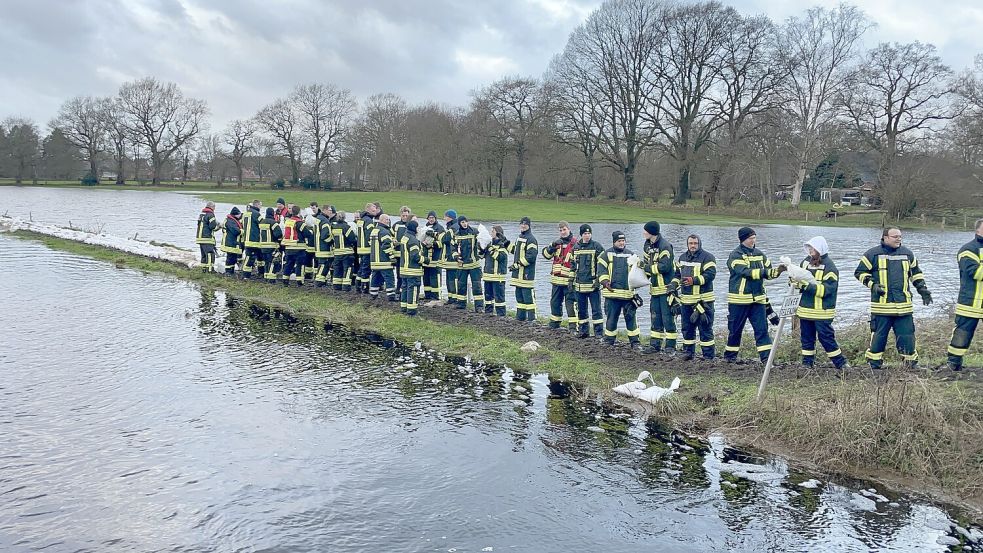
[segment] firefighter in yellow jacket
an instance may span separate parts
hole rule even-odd
[[[628,276],[630,271],[629,257],[634,253],[626,248],[626,237],[623,231],[615,231],[612,235],[613,245],[598,258],[597,267],[598,280],[602,288],[601,294],[605,301],[605,316],[604,341],[613,345],[617,337],[619,320],[623,314],[629,343],[634,348],[638,348],[640,343],[640,333],[637,323],[636,312],[638,307],[633,301],[634,292],[630,289]]]
[[[979,322],[983,317],[983,218],[976,221],[974,239],[962,246],[958,252],[957,257],[960,279],[960,285],[955,313],[955,325],[948,350],[948,367],[952,370],[958,371],[962,369],[963,361]]]
[[[509,251],[514,254],[511,270],[511,282],[515,290],[517,309],[517,320],[521,321],[536,322],[536,309],[534,288],[535,284],[535,268],[538,251],[538,243],[531,230],[531,220],[527,217],[522,217],[519,226],[520,234],[510,246]]]

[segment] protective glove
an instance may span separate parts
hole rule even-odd
[[[520,267],[519,263],[514,263],[510,266],[510,270],[512,271],[516,271],[520,269]]]
[[[697,310],[695,308],[689,318],[691,323],[694,324],[698,324],[700,320],[701,316],[701,313]]]
[[[642,307],[643,303],[643,301],[640,295],[636,294],[634,294],[632,298],[632,303],[636,309]]]
[[[875,283],[871,286],[871,290],[875,298],[884,295],[886,292],[885,288],[879,283]]]
[[[679,283],[675,281],[671,281],[667,286],[667,292],[671,294],[675,293],[678,289],[679,287]]]
[[[923,305],[927,306],[933,303],[931,295],[928,289],[923,287],[917,290],[923,301]]]
[[[783,264],[781,264],[777,266],[777,274],[780,275],[785,272],[787,271],[787,267]]]
[[[685,286],[692,286],[694,282],[694,281],[693,277],[689,276],[687,276],[682,278],[682,284]]]
[[[674,295],[670,294],[668,298],[668,302],[670,310],[671,316],[675,317],[681,314],[681,305],[679,299]]]

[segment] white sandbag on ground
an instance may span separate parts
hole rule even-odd
[[[59,227],[54,225],[30,221],[26,221],[0,216],[0,231],[9,232],[24,230],[77,242],[101,246],[129,253],[176,263],[192,268],[199,265],[199,257],[198,253],[170,246],[158,245],[132,239]]]

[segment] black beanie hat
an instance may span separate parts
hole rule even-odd
[[[529,217],[525,216],[520,219],[520,224],[523,224],[531,226],[531,221]]]
[[[588,232],[592,233],[592,229],[590,225],[588,224],[582,224],[579,229],[579,232],[581,235]]]
[[[432,210],[428,212],[427,218],[432,217],[436,218],[437,216],[435,211]]]
[[[469,219],[464,215],[459,215],[457,220],[458,222],[459,223],[463,221],[469,221]]]
[[[742,227],[738,232],[739,241],[742,242],[751,236],[756,235],[756,232],[752,228],[748,227]]]
[[[406,223],[406,230],[411,233],[415,234],[417,231],[418,227],[418,223],[414,220],[410,220],[410,221]]]
[[[651,235],[660,235],[660,224],[656,221],[648,221],[643,227],[646,232]]]
[[[266,217],[270,217],[270,218],[274,217],[274,210],[272,207],[268,207],[265,213]]]
[[[276,201],[276,203],[284,205],[286,205],[286,203],[284,199],[282,198],[278,198]]]
[[[231,210],[230,214],[234,216],[236,215],[240,215],[241,213],[242,212],[238,209],[239,208],[234,206]]]
[[[626,234],[622,231],[614,231],[612,234],[612,242],[617,242],[617,241],[622,239],[626,239]]]

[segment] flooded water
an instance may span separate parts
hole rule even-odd
[[[734,450],[717,437],[706,443],[677,434],[654,419],[570,397],[569,388],[545,375],[484,366],[306,320],[202,290],[191,283],[125,269],[0,235],[0,320],[5,330],[0,345],[0,551],[460,551],[882,551],[929,552],[976,550],[983,535],[955,511],[866,482],[832,480],[802,472],[779,458]]]
[[[66,226],[71,222],[73,226],[122,236],[161,241],[191,250],[197,250],[194,240],[195,222],[204,202],[193,195],[170,192],[30,187],[1,187],[0,192],[0,213]],[[804,256],[802,244],[813,236],[824,235],[830,244],[831,257],[841,271],[836,324],[843,325],[866,319],[870,292],[852,277],[862,252],[879,243],[880,229],[861,228],[755,225],[758,235],[758,246],[777,264],[779,257],[787,255],[797,264]],[[960,246],[972,238],[972,231],[905,231],[903,243],[914,251],[924,272],[935,303],[927,308],[916,300],[915,317],[946,314],[958,291],[958,272],[955,255]],[[679,253],[684,252],[686,236],[695,233],[702,237],[705,249],[717,256],[718,274],[715,284],[718,308],[717,326],[726,326],[727,257],[738,244],[737,233],[739,226],[666,225],[662,231]],[[641,253],[643,241],[641,224],[618,225],[605,223],[592,224],[595,240],[609,248],[612,231],[621,230],[628,235],[628,248]],[[550,284],[548,280],[549,262],[540,256],[537,271],[536,301],[540,315],[549,315]],[[532,212],[533,232],[544,247],[558,237],[555,224],[538,220]],[[780,279],[766,283],[769,294],[778,303],[790,290]],[[647,295],[644,291],[645,306],[638,311],[640,328],[647,329],[650,321]],[[519,234],[517,222],[503,222],[502,227],[512,240]],[[233,205],[218,203],[216,211],[221,219]],[[509,309],[514,309],[514,294],[509,286],[506,296]],[[432,207],[444,208],[453,206],[411,206],[424,213]],[[581,222],[570,221],[576,231]]]

